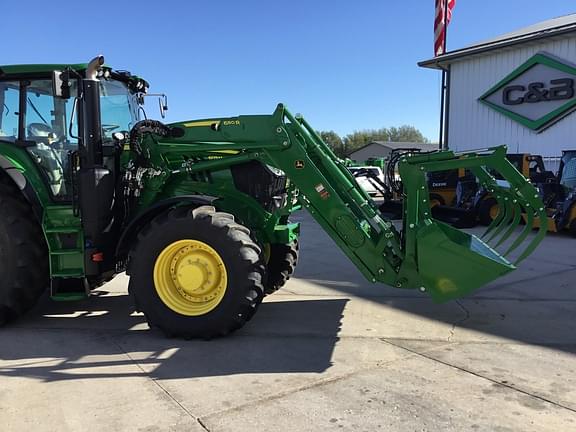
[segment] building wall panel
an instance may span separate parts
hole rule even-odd
[[[512,47],[475,56],[454,62],[451,66],[451,71],[449,142],[449,148],[460,151],[483,148],[506,144],[511,152],[522,152],[540,154],[547,156],[558,156],[563,149],[576,148],[576,111],[540,133],[536,133],[479,102],[478,98],[493,86],[538,52],[543,52],[553,55],[576,65],[576,35]]]

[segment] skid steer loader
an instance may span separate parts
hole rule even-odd
[[[169,124],[139,118],[148,83],[140,77],[105,66],[102,55],[85,64],[0,66],[0,237],[0,320],[3,324],[25,313],[48,287],[54,300],[77,299],[123,270],[130,276],[129,289],[138,310],[142,311],[150,324],[173,336],[210,338],[224,335],[243,326],[254,315],[264,295],[280,288],[294,271],[298,257],[299,225],[290,221],[290,214],[301,206],[306,208],[368,280],[404,289],[417,289],[440,301],[458,298],[510,271],[535,248],[547,230],[543,227],[527,242],[525,229],[516,241],[503,242],[497,238],[511,236],[518,221],[503,217],[489,228],[489,239],[507,248],[503,255],[480,239],[432,219],[425,173],[462,167],[471,170],[506,206],[507,215],[519,215],[518,206],[530,216],[544,220],[544,208],[535,189],[505,158],[504,147],[457,155],[448,151],[402,158],[398,168],[405,190],[403,227],[399,229],[380,215],[378,208],[341,162],[302,117],[293,115],[280,103],[272,114],[203,119]],[[500,187],[488,171],[495,168],[508,182],[508,188]],[[504,257],[516,249],[516,256]]]

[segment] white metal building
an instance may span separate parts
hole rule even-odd
[[[539,23],[532,26],[419,63],[423,67],[446,70],[448,74],[445,122],[445,141],[451,150],[468,150],[507,144],[510,152],[540,154],[547,157],[560,156],[562,150],[576,148],[576,42],[576,13]]]

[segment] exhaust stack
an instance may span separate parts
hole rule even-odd
[[[92,59],[88,64],[86,71],[86,79],[89,80],[94,81],[98,81],[97,75],[100,68],[104,63],[104,56],[102,55],[98,55],[98,56]]]
[[[114,193],[114,174],[104,164],[100,101],[100,81],[97,74],[104,63],[104,57],[100,55],[90,61],[85,72],[86,77],[82,80],[81,105],[79,112],[79,125],[82,131],[81,135],[80,156],[80,171],[78,175],[79,193],[79,205],[85,236],[86,247],[85,260],[85,270],[88,275],[102,273],[101,262],[90,258],[97,256],[106,260],[108,256],[104,239],[106,226],[109,226],[112,216]]]

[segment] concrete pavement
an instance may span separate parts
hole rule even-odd
[[[141,315],[133,313],[127,293],[127,278],[121,275],[98,291],[90,301],[57,304],[44,298],[28,316],[0,331],[0,427],[2,431],[164,431],[464,431],[576,431],[576,241],[566,236],[551,235],[521,269],[481,290],[467,299],[437,306],[419,292],[398,290],[368,283],[311,219],[302,213],[303,231],[301,261],[296,275],[282,291],[267,298],[256,316],[246,327],[231,337],[208,342],[171,339],[148,329]]]

